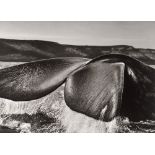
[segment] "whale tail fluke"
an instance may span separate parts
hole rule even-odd
[[[66,83],[64,93],[66,104],[73,110],[79,112],[96,119],[101,119],[105,121],[111,121],[114,117],[119,116],[127,117],[131,120],[136,121],[148,119],[155,120],[155,69],[152,68],[128,56],[114,54],[112,55],[102,56],[93,60],[75,57],[57,58],[33,62],[20,65],[0,70],[0,97],[10,99],[16,101],[26,101],[38,99],[48,94],[56,89],[65,82]]]
[[[0,97],[10,99],[16,101],[25,101],[37,99],[42,97],[48,94],[53,91],[61,85],[71,73],[80,67],[86,64],[89,60],[89,59],[80,58],[76,57],[71,57],[73,58],[56,58],[45,60],[27,63],[16,66],[11,67],[0,70]]]

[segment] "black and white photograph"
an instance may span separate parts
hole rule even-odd
[[[3,133],[155,133],[155,21],[1,21],[0,24],[0,132]]]

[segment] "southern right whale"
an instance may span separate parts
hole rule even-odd
[[[147,65],[137,60],[127,56],[123,55],[113,54],[99,57],[91,61],[84,67],[69,77],[68,78],[66,83],[65,94],[66,104],[70,107],[76,111],[86,114],[97,119],[101,117],[102,113],[102,109],[104,112],[104,116],[101,118],[105,121],[111,121],[115,116],[121,116],[128,117],[131,121],[150,120],[155,120],[155,70]]]
[[[75,57],[67,58],[56,58],[28,63],[0,70],[0,97],[10,99],[16,101],[26,101],[40,98],[50,93],[64,83],[65,83],[65,88],[64,93],[66,104],[73,110],[79,112],[96,119],[101,119],[104,121],[111,121],[114,117],[119,116],[127,117],[132,121],[149,120],[155,120],[155,70],[147,65],[135,59],[128,56],[117,54],[111,54],[92,59],[87,59]]]

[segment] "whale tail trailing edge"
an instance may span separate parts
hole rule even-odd
[[[39,61],[23,64],[16,66],[11,67],[0,70],[0,97],[10,99],[16,101],[25,101],[37,99],[42,97],[48,94],[53,91],[61,85],[71,73],[80,67],[86,64],[89,60],[89,59],[80,58],[76,57],[71,57],[73,58],[58,58]]]

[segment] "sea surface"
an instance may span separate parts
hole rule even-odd
[[[155,121],[150,121],[132,122],[127,118],[118,117],[108,123],[101,120],[96,120],[79,113],[73,111],[66,106],[64,99],[64,85],[63,85],[52,93],[42,98],[36,100],[23,102],[16,102],[6,99],[0,98],[0,132],[4,133],[5,132],[11,132],[15,133],[17,132],[26,133],[30,132],[35,133],[51,133],[55,132],[62,133],[62,132],[75,133],[79,132],[86,133],[125,133],[155,133]],[[0,68],[3,68],[20,64],[24,62],[19,63],[15,62],[0,62]]]

